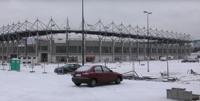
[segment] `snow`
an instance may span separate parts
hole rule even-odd
[[[196,72],[200,73],[200,63],[181,63],[180,60],[173,60],[169,62],[170,76],[174,77],[178,77],[181,81],[173,82],[166,82],[138,80],[124,80],[121,84],[117,85],[113,84],[109,85],[104,85],[91,88],[84,85],[80,87],[76,87],[71,80],[71,74],[63,75],[58,75],[53,72],[54,68],[65,64],[45,64],[47,74],[43,74],[44,69],[43,66],[45,65],[39,66],[34,67],[35,73],[30,73],[31,69],[29,66],[22,66],[21,70],[20,72],[12,71],[8,71],[8,66],[5,66],[6,70],[0,70],[0,101],[87,101],[132,101],[174,101],[166,98],[166,89],[169,89],[173,87],[186,88],[186,90],[191,91],[196,94],[200,94],[200,75],[196,75],[188,74],[188,70],[192,69]],[[134,61],[134,67],[138,74],[145,76],[149,75],[157,77],[160,77],[160,72],[166,72],[166,61],[150,61],[150,72],[147,72],[146,61],[139,63]],[[114,71],[122,73],[133,70],[133,62],[124,62],[122,63],[111,63],[105,64],[110,68]],[[94,64],[103,64],[105,63],[88,63],[89,65]]]

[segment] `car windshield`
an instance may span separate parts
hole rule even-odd
[[[75,71],[77,71],[81,72],[82,71],[89,71],[87,70],[91,69],[92,66],[87,65],[83,65],[85,66],[82,66]]]

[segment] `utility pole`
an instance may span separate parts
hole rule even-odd
[[[153,13],[152,12],[144,11],[144,14],[148,15],[147,16],[147,39],[148,37],[147,42],[147,72],[150,72],[149,67],[149,60],[150,56],[149,51],[150,51],[149,42],[149,37],[148,39],[149,35],[149,15]]]
[[[85,31],[84,27],[85,23],[84,18],[84,0],[82,0],[82,65],[86,64],[85,63]]]

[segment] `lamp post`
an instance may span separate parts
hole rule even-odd
[[[149,48],[150,48],[149,45],[149,38],[147,40],[147,72],[150,72],[149,67],[149,57],[150,59]],[[149,19],[149,15],[153,13],[152,12],[144,11],[144,15],[145,13],[147,17],[147,37],[149,37]]]
[[[86,64],[85,63],[85,37],[84,24],[85,23],[84,20],[84,0],[82,0],[82,49],[81,47],[82,51],[82,65]]]

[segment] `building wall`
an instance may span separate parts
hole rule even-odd
[[[94,62],[113,61],[123,61],[138,60],[143,60],[147,59],[148,56],[147,51],[149,50],[150,56],[153,59],[159,59],[160,56],[172,56],[175,58],[182,58],[191,54],[191,46],[188,44],[172,44],[154,43],[150,43],[149,49],[148,49],[147,44],[146,42],[132,42],[124,41],[123,43],[120,41],[115,41],[115,45],[114,52],[112,47],[113,43],[112,41],[102,41],[101,48],[101,55],[99,51],[100,47],[99,44],[100,45],[98,40],[87,40],[86,43],[86,58],[90,57],[88,58],[94,59],[93,63]],[[68,44],[64,43],[58,43],[52,42],[52,56],[51,54],[49,41],[40,40],[39,42],[38,49],[38,57],[36,54],[36,46],[35,44],[31,44],[18,47],[17,46],[16,44],[12,43],[7,43],[1,44],[0,50],[1,54],[1,60],[3,56],[4,57],[9,57],[13,54],[17,54],[19,58],[20,57],[25,57],[29,56],[32,57],[36,57],[36,61],[39,62],[64,62],[68,61],[75,62],[81,62],[81,40],[70,40],[69,39]],[[43,56],[46,54],[47,59],[44,61],[45,60]]]

